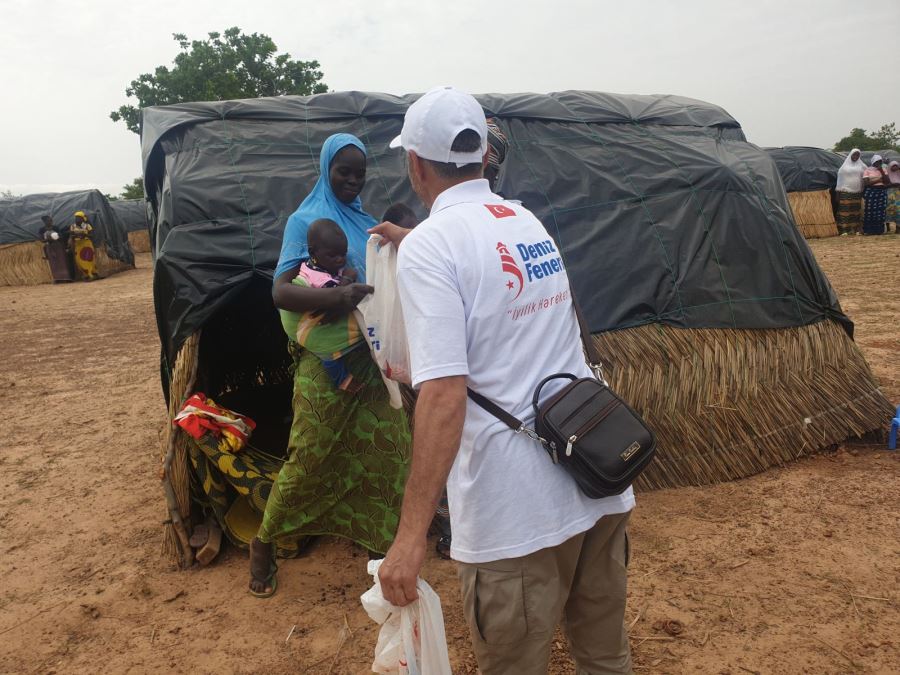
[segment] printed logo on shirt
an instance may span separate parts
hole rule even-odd
[[[553,275],[562,272],[564,268],[562,261],[552,241],[548,239],[534,244],[517,243],[515,246],[524,264],[527,275],[527,281],[530,283]]]
[[[514,216],[516,215],[514,210],[502,204],[483,204],[496,219]]]
[[[516,281],[515,285],[511,279],[506,282],[507,289],[511,290],[516,289],[516,295],[509,301],[511,302],[518,298],[522,291],[524,286],[524,278],[522,273],[515,260],[504,243],[498,241],[496,248],[500,255],[501,267],[503,272],[511,275]]]
[[[514,302],[521,294],[526,283],[530,284],[547,278],[565,270],[562,261],[552,241],[548,239],[534,244],[516,243],[515,249],[524,263],[525,274],[514,256],[504,242],[497,242],[496,249],[500,255],[502,271],[514,277],[504,282],[509,291],[516,291],[508,302]]]

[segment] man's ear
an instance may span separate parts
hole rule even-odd
[[[482,174],[487,169],[489,162],[490,150],[490,146],[489,146],[483,157],[482,164]]]
[[[423,163],[414,151],[408,151],[408,157],[409,172],[420,184],[422,180],[424,167]]]

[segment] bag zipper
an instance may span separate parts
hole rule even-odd
[[[591,396],[576,407],[558,426],[560,429],[565,426],[568,421],[569,421],[576,415],[586,406],[603,393],[603,390],[601,390],[596,392]]]
[[[574,445],[579,439],[583,435],[591,430],[595,426],[608,416],[620,403],[616,398],[609,403],[591,419],[586,422],[567,439],[567,443],[565,453],[567,457],[571,456],[572,450]]]

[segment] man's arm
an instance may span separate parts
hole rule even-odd
[[[397,606],[405,606],[417,598],[416,580],[424,560],[427,544],[427,534],[438,501],[459,448],[466,410],[466,376],[452,376],[426,381],[421,386],[416,405],[412,465],[406,485],[398,530],[394,541],[379,570],[379,578],[385,599]]]

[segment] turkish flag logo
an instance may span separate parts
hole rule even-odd
[[[502,204],[485,204],[484,206],[488,209],[495,218],[502,218],[516,215],[514,210]]]

